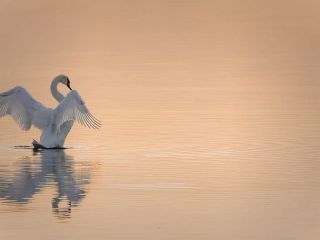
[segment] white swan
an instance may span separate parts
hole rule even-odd
[[[87,127],[96,129],[100,128],[101,124],[89,111],[84,102],[81,98],[77,91],[71,89],[70,85],[70,81],[68,77],[64,75],[59,75],[52,80],[51,87],[52,96],[60,103],[55,109],[45,107],[37,101],[22,87],[16,87],[6,92],[0,94],[0,118],[9,115],[18,123],[23,130],[29,130],[32,125],[36,127],[42,131],[39,144],[35,139],[33,143],[35,148],[63,148],[65,140],[75,121]],[[64,97],[57,89],[57,86],[60,82],[65,85],[72,91]]]

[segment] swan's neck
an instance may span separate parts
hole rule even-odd
[[[64,96],[58,91],[57,87],[60,82],[59,79],[54,79],[51,84],[51,89],[50,87],[52,95],[58,102],[61,102],[64,98]]]

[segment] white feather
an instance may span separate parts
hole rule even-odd
[[[46,109],[42,104],[38,102],[22,87],[15,87],[7,92],[0,94],[0,118],[8,114],[16,121],[23,130],[28,130],[31,128],[34,118],[36,112],[40,112],[46,110]]]
[[[57,129],[55,130],[59,131],[61,130],[61,126],[66,122],[71,121],[75,121],[81,124],[90,128],[96,129],[100,128],[101,124],[89,111],[84,102],[81,98],[77,91],[73,90],[74,91],[71,91],[57,107],[54,111],[54,117],[55,117],[54,121],[56,125]]]

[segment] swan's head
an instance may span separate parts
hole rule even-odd
[[[68,77],[64,75],[58,75],[54,80],[61,83],[65,85],[71,90],[72,90],[71,86],[70,85],[71,83]]]

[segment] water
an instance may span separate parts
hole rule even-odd
[[[39,131],[35,129],[24,133],[11,118],[0,118],[0,239],[76,239],[136,239],[267,240],[320,239],[320,193],[320,144],[319,45],[318,26],[319,16],[317,3],[310,1],[297,2],[283,1],[262,4],[258,1],[246,1],[243,5],[233,1],[157,1],[83,1],[63,3],[63,5],[32,1],[27,4],[4,1],[0,3],[1,19],[0,93],[21,84],[38,100],[47,106],[56,107],[55,103],[49,92],[50,81],[57,74],[64,73],[69,76],[72,88],[78,90],[93,114],[104,123],[99,132],[75,125],[66,141],[66,150],[41,151],[35,152],[29,147],[33,138],[39,140]],[[60,88],[66,94],[68,89]]]
[[[177,88],[155,93],[163,96],[173,94],[181,99],[170,110],[160,109],[147,109],[144,100],[135,104],[140,110],[131,107],[127,109],[99,110],[99,103],[89,99],[88,105],[97,106],[96,115],[105,122],[100,132],[91,131],[76,125],[67,141],[67,145],[71,149],[34,152],[30,149],[13,147],[19,144],[29,144],[38,132],[22,133],[11,119],[0,119],[7,128],[2,128],[0,170],[0,213],[1,239],[18,239],[23,236],[29,239],[86,239],[90,237],[96,239],[204,239],[300,239],[308,234],[312,240],[317,235],[320,213],[317,209],[320,201],[318,190],[320,186],[319,169],[319,114],[307,98],[294,95],[289,97],[268,89],[268,95],[254,93],[249,88],[237,93],[236,98],[243,100],[229,104],[227,100],[218,105],[213,101],[208,102],[214,89],[200,89],[192,96],[192,89],[186,90]],[[303,90],[315,101],[319,98],[313,95],[314,89],[307,87]],[[200,100],[209,103],[201,109],[191,105]],[[223,98],[224,92],[215,92],[211,98]],[[283,103],[270,100],[283,97]]]

